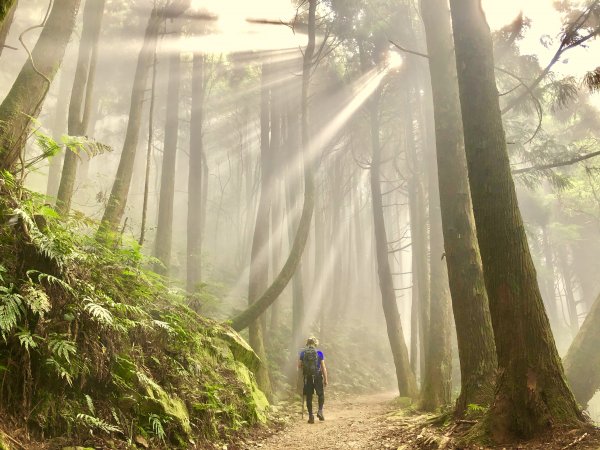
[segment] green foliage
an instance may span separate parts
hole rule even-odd
[[[10,226],[0,228],[0,251],[4,257],[0,270],[0,369],[4,381],[0,388],[0,413],[12,416],[16,422],[28,417],[27,425],[49,437],[61,435],[107,437],[126,439],[125,434],[151,436],[170,448],[186,445],[193,431],[201,438],[223,438],[244,426],[264,420],[265,399],[244,363],[257,359],[253,352],[237,342],[232,331],[201,317],[187,306],[188,299],[184,293],[167,287],[161,277],[145,268],[151,264],[134,241],[124,241],[122,246],[106,245],[94,239],[97,224],[84,217],[74,215],[65,220],[58,217],[42,196],[27,194],[27,198],[18,203],[11,197],[0,197],[0,208],[9,219]]]

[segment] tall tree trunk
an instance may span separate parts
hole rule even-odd
[[[18,4],[18,0],[4,0],[0,9],[0,57],[6,45],[6,39],[10,30]]]
[[[453,44],[450,14],[447,1],[440,3],[434,0],[421,0],[421,9],[426,35],[433,97],[440,203],[444,244],[457,338],[461,373],[461,391],[456,403],[456,416],[464,416],[468,404],[490,405],[493,397],[493,385],[497,363],[492,326],[476,234],[468,181],[466,157],[464,150],[462,122]]]
[[[170,272],[172,245],[173,213],[174,206],[176,166],[179,125],[179,102],[181,79],[181,54],[177,51],[173,51],[169,56],[169,78],[167,92],[167,102],[165,123],[164,144],[162,163],[158,218],[154,255],[163,264],[154,266],[157,272],[167,276]]]
[[[553,325],[557,328],[559,323],[555,290],[555,273],[553,252],[550,243],[549,233],[547,225],[543,225],[542,228],[542,245],[546,267],[545,286],[546,295],[545,304],[548,314],[550,322]]]
[[[260,120],[261,129],[260,144],[261,149],[260,160],[261,173],[260,188],[260,197],[257,210],[251,254],[249,274],[248,304],[252,305],[266,289],[268,285],[269,259],[269,219],[271,206],[272,182],[271,159],[269,137],[270,128],[269,99],[269,90],[268,86],[271,80],[268,63],[263,63],[262,67],[261,84]],[[249,343],[262,361],[256,373],[257,382],[262,391],[267,395],[271,396],[271,386],[269,377],[266,353],[264,343],[264,328],[260,322],[263,316],[259,315],[249,325]]]
[[[188,183],[188,207],[187,230],[187,270],[186,287],[188,292],[192,293],[197,290],[202,279],[201,264],[202,242],[202,222],[203,212],[202,208],[204,189],[203,185],[204,179],[204,164],[203,160],[204,148],[203,136],[204,128],[204,113],[205,91],[204,78],[205,56],[200,53],[195,53],[193,57],[192,90],[192,104],[190,134],[189,168]]]
[[[488,413],[485,423],[494,440],[501,442],[530,437],[547,430],[551,426],[581,426],[583,417],[567,384],[541,297],[511,174],[495,79],[491,33],[482,9],[480,0],[451,0],[451,5],[466,153],[474,214],[497,350],[499,371],[494,402]]]
[[[304,204],[292,247],[285,263],[277,277],[262,295],[243,312],[232,319],[232,326],[237,332],[247,327],[261,315],[279,296],[285,288],[297,269],[299,265],[309,235],[314,207],[314,163],[310,150],[310,135],[308,109],[310,80],[314,62],[316,27],[316,12],[317,0],[308,0],[308,44],[304,52],[303,65],[301,104],[301,137],[303,152],[304,184]]]
[[[379,87],[370,100],[369,108],[371,132],[372,157],[370,167],[370,178],[372,201],[373,219],[376,249],[377,268],[383,308],[386,322],[388,338],[390,343],[395,366],[398,387],[401,396],[415,398],[418,391],[414,374],[411,369],[407,347],[404,338],[389,261],[388,245],[383,210],[380,174],[381,158],[379,108],[381,90]]]
[[[595,394],[600,388],[600,349],[600,296],[598,296],[582,325],[581,329],[572,343],[564,359],[565,372],[570,386],[578,402],[585,407]]]
[[[103,216],[99,232],[99,237],[106,238],[108,233],[117,231],[119,225],[122,219],[127,201],[133,170],[140,132],[143,107],[148,75],[152,62],[157,42],[158,31],[165,18],[161,10],[154,8],[151,13],[146,29],[142,48],[139,53],[132,91],[129,116],[126,134],[116,175],[106,209]]]
[[[86,1],[83,13],[83,27],[79,49],[78,60],[71,95],[68,118],[68,134],[72,136],[86,136],[93,99],[93,91],[95,78],[99,39],[104,11],[105,0]],[[62,173],[57,198],[57,209],[60,214],[65,215],[69,213],[77,174],[77,169],[80,156],[71,151],[67,151],[65,155]]]
[[[438,167],[436,161],[435,137],[433,135],[433,119],[432,114],[426,114],[425,134],[426,149],[429,208],[430,238],[429,266],[430,270],[430,322],[427,351],[425,359],[425,371],[423,375],[420,404],[421,408],[427,411],[434,411],[443,405],[450,403],[451,395],[451,350],[450,335],[451,321],[450,294],[448,282],[448,273],[445,260],[440,201],[440,194],[438,182]],[[430,100],[431,96],[426,94],[424,100]],[[428,104],[424,106],[428,110],[432,107]]]
[[[0,169],[13,170],[23,156],[23,152],[32,121],[38,117],[52,81],[62,61],[69,40],[75,25],[75,20],[81,0],[64,0],[59,2],[55,2],[31,55],[25,63],[7,96],[0,106]]]

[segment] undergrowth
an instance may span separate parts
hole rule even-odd
[[[142,439],[163,447],[187,447],[198,442],[227,438],[233,432],[245,426],[264,420],[265,398],[257,388],[250,371],[259,361],[243,340],[230,329],[201,317],[189,308],[182,292],[169,288],[158,275],[144,268],[151,265],[136,243],[120,237],[100,244],[95,237],[96,223],[81,215],[76,214],[62,220],[52,208],[44,204],[44,197],[28,192],[21,193],[23,200],[16,200],[12,176],[3,174],[0,189],[0,346],[0,413],[39,439],[68,438],[70,443],[92,444],[109,439],[128,445]]]

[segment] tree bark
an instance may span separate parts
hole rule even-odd
[[[0,169],[12,171],[23,156],[24,147],[27,140],[32,121],[38,117],[52,81],[62,61],[69,40],[75,25],[75,20],[81,0],[64,0],[54,3],[45,25],[31,54],[21,70],[8,94],[0,106]]]
[[[459,97],[450,15],[447,1],[440,3],[433,0],[421,0],[421,10],[425,28],[433,96],[440,203],[445,254],[457,337],[461,374],[461,391],[456,403],[456,417],[463,417],[469,404],[490,405],[493,397],[493,386],[497,364],[493,332],[476,233],[469,188]]]
[[[567,384],[541,297],[511,174],[495,79],[491,34],[479,0],[451,0],[451,5],[466,153],[474,214],[497,350],[499,371],[494,402],[487,415],[485,425],[495,441],[504,442],[530,437],[546,431],[552,426],[581,426],[583,417]]]
[[[96,70],[99,39],[104,11],[105,0],[86,1],[83,13],[83,27],[79,49],[78,59],[69,107],[68,120],[68,134],[72,136],[86,136],[93,99],[93,92]],[[69,213],[75,184],[80,156],[71,151],[67,151],[65,155],[59,188],[57,196],[57,209],[60,214],[65,215]]]
[[[598,350],[600,347],[600,296],[598,296],[590,311],[586,317],[576,337],[572,343],[563,361],[568,382],[578,402],[585,407],[600,388],[600,353]]]
[[[397,381],[400,396],[415,398],[418,392],[415,376],[411,369],[407,347],[404,338],[389,261],[388,245],[383,210],[380,174],[381,158],[379,108],[379,104],[382,88],[378,88],[370,100],[369,108],[370,120],[372,155],[370,169],[370,177],[374,231],[375,237],[378,276],[382,302],[386,323],[388,336],[395,365]]]
[[[155,272],[168,276],[170,270],[172,246],[173,212],[174,206],[176,166],[179,125],[179,102],[181,79],[181,54],[177,51],[173,51],[169,56],[169,78],[167,92],[167,101],[164,138],[164,148],[162,162],[161,179],[158,212],[158,220],[154,255],[163,265],[155,265]]]
[[[2,6],[0,6],[0,57],[6,45],[6,39],[10,30],[18,4],[18,0],[2,0]]]
[[[204,77],[205,57],[202,53],[195,53],[193,57],[192,90],[192,104],[190,134],[190,147],[188,185],[187,249],[187,269],[186,288],[189,293],[193,293],[198,289],[202,279],[201,259],[202,249],[202,221],[203,213],[202,208],[203,198],[204,164],[203,160],[204,148],[203,134],[204,130],[204,113],[205,91]]]
[[[284,265],[277,277],[265,292],[243,312],[232,319],[232,327],[237,331],[245,329],[252,322],[258,318],[279,296],[285,288],[297,269],[299,264],[309,235],[314,207],[314,165],[310,151],[310,136],[308,110],[308,97],[315,46],[316,24],[316,10],[317,0],[309,0],[308,23],[308,44],[304,52],[303,67],[301,105],[301,136],[303,151],[304,179],[304,204],[292,248]]]

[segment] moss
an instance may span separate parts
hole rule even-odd
[[[4,433],[0,432],[0,450],[11,450],[11,448],[9,444],[8,445],[7,440],[5,437]]]
[[[245,384],[249,394],[248,397],[248,401],[251,407],[255,412],[257,421],[261,423],[265,423],[267,419],[266,414],[269,404],[269,403],[264,393],[258,388],[253,375],[249,368],[245,365],[237,361],[236,366],[236,375]]]

